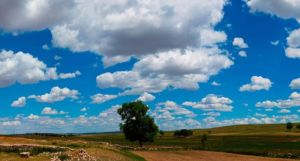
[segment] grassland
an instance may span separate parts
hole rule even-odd
[[[273,124],[271,125],[246,125],[232,126],[208,129],[199,129],[193,130],[194,135],[186,138],[174,137],[172,132],[165,132],[165,135],[157,137],[156,141],[152,143],[146,143],[144,147],[153,148],[169,147],[173,148],[177,147],[181,147],[186,150],[202,150],[228,152],[242,154],[256,155],[263,156],[285,158],[291,158],[300,159],[300,131],[295,129],[291,131],[287,131],[284,124]],[[0,137],[0,142],[7,144],[28,144],[51,145],[71,148],[76,150],[85,149],[87,153],[93,156],[101,158],[101,160],[114,160],[125,161],[133,160],[140,161],[144,160],[143,158],[130,151],[121,150],[112,146],[114,144],[131,146],[136,147],[137,143],[126,141],[122,133],[107,133],[105,134],[66,135],[29,135],[7,136]],[[6,153],[0,152],[0,158],[9,158],[5,160],[17,160],[18,156],[16,153]],[[31,158],[33,160],[46,160],[50,156],[41,155],[37,155]],[[208,139],[204,147],[201,143],[200,143],[202,134],[208,134]]]

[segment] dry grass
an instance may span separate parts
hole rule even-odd
[[[134,153],[143,157],[148,161],[294,161],[290,159],[284,159],[270,158],[251,156],[234,154],[219,152],[199,151],[185,151],[169,152],[149,151],[136,151]]]

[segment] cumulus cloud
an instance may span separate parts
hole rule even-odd
[[[73,73],[61,73],[59,74],[59,78],[62,79],[74,78],[81,75],[81,72],[79,71],[77,71]]]
[[[27,118],[30,120],[36,120],[40,118],[38,115],[30,114]]]
[[[247,57],[247,55],[246,51],[240,51],[239,50],[238,55],[242,57]]]
[[[53,38],[53,42],[54,46],[70,49],[75,52],[86,51],[91,51],[105,56],[103,60],[106,66],[112,65],[119,62],[126,61],[132,55],[142,55],[155,53],[161,51],[166,51],[174,49],[185,49],[188,47],[195,47],[201,45],[211,45],[211,43],[216,43],[226,40],[226,35],[222,32],[213,31],[213,26],[219,22],[223,16],[223,7],[225,4],[225,0],[214,0],[207,3],[196,0],[192,0],[187,3],[178,0],[169,2],[159,0],[149,1],[123,1],[113,0],[108,3],[107,1],[98,1],[94,0],[88,2],[79,0],[74,9],[77,13],[67,21],[52,28],[51,31]]]
[[[125,94],[140,94],[144,92],[149,92],[154,93],[159,92],[169,87],[180,89],[196,90],[200,87],[198,83],[207,82],[210,76],[215,75],[222,69],[229,68],[233,63],[226,55],[220,54],[220,49],[213,48],[207,49],[187,50],[183,52],[179,50],[170,51],[165,53],[161,53],[147,56],[136,63],[131,71],[120,71],[112,73],[108,72],[100,75],[96,77],[98,87],[103,88],[108,88],[117,87],[125,90]]]
[[[81,112],[85,112],[89,109],[86,107],[84,107],[80,109]]]
[[[281,108],[285,108],[296,107],[300,106],[300,93],[294,92],[292,93],[291,93],[288,99],[283,100],[281,99],[274,101],[267,100],[262,102],[258,102],[256,103],[256,107],[272,108],[274,107]]]
[[[184,108],[172,101],[165,101],[167,102],[158,103],[155,108],[151,115],[156,119],[171,120],[176,120],[176,118],[180,117],[184,117],[191,118],[197,116],[193,112],[185,108]]]
[[[201,114],[204,116],[208,116],[213,117],[221,116],[221,113],[219,112],[209,112]]]
[[[278,0],[274,1],[258,0],[247,0],[247,5],[250,7],[252,11],[256,11],[263,12],[267,13],[271,15],[275,15],[282,18],[287,19],[292,18],[300,20],[300,14],[299,10],[300,8],[300,4],[296,1],[298,0]]]
[[[300,21],[300,5],[298,1],[294,0],[279,0],[275,1],[255,0],[247,0],[247,4],[251,9],[253,11],[264,12],[271,15],[275,15],[281,18],[286,19],[291,19],[289,18],[296,19],[299,23]],[[295,29],[297,30],[292,31],[288,37],[287,39],[287,43],[288,47],[285,50],[286,56],[290,58],[300,58],[300,29]]]
[[[279,44],[279,40],[275,40],[277,41],[271,41],[271,45],[276,46]]]
[[[155,98],[155,96],[149,93],[145,92],[136,100],[139,100],[144,102],[153,101]]]
[[[41,110],[41,114],[48,115],[58,115],[56,114],[64,115],[68,113],[64,111],[57,111],[56,109],[49,107],[44,107],[42,111]]]
[[[221,83],[214,81],[210,84],[213,86],[221,86]]]
[[[26,97],[22,96],[23,97],[20,97],[16,100],[12,102],[11,106],[14,107],[24,107],[26,104]]]
[[[50,108],[52,107],[45,107],[45,109],[44,107],[41,113],[41,114],[50,115],[54,115],[58,114],[58,111],[55,109]]]
[[[21,124],[21,122],[17,120],[13,120],[15,121],[8,121],[2,122],[2,125],[5,126],[20,126]]]
[[[214,30],[215,25],[220,22],[223,17],[223,8],[226,4],[226,0],[207,0],[203,1],[191,0],[187,3],[180,0],[170,1],[155,0],[149,1],[112,0],[108,2],[104,0],[93,0],[89,1],[81,0],[72,0],[68,1],[60,0],[31,0],[22,2],[15,0],[5,0],[0,2],[0,28],[9,31],[30,31],[46,29],[46,28],[51,30],[53,46],[64,48],[68,48],[75,52],[86,51],[90,51],[104,56],[104,64],[107,66],[128,60],[130,56],[134,55],[137,57],[162,51],[167,51],[175,49],[184,49],[202,46],[211,46],[216,43],[223,42],[228,38],[224,32]]]
[[[253,91],[264,90],[268,90],[272,87],[272,83],[270,79],[261,77],[262,76],[252,76],[251,79],[251,83],[243,85],[244,86],[241,86],[239,90],[242,92],[247,91]]]
[[[184,106],[190,106],[194,108],[199,109],[206,111],[232,111],[233,106],[231,105],[233,102],[232,100],[226,97],[219,96],[214,94],[210,94],[205,97],[200,100],[202,101],[196,102],[190,102],[188,101],[183,103]]]
[[[300,29],[295,29],[297,30],[292,31],[287,38],[287,42],[288,46],[285,50],[286,54],[287,57],[292,58],[300,58]]]
[[[290,113],[291,111],[286,109],[282,109],[277,112],[279,113]]]
[[[233,45],[238,47],[242,49],[247,48],[248,48],[248,44],[246,43],[245,43],[244,39],[240,37],[236,37],[236,39],[235,37],[232,43]]]
[[[10,0],[1,0],[0,5],[0,27],[7,31],[29,31],[40,30],[51,27],[56,24],[62,22],[72,14],[74,10],[69,10],[74,7],[74,0],[67,1],[63,0],[30,0],[26,1]]]
[[[79,94],[80,94],[77,90],[73,90],[65,87],[66,88],[61,88],[57,86],[55,87],[53,87],[49,93],[46,93],[42,95],[32,95],[27,98],[29,98],[34,99],[39,102],[53,103],[54,102],[62,101],[68,98],[73,99],[78,99]]]
[[[267,124],[282,123],[291,122],[295,122],[299,119],[298,115],[285,115],[277,116],[273,115],[272,117],[264,116],[255,117],[255,116],[244,118],[237,118],[221,120],[218,120],[214,117],[209,117],[205,118],[202,120],[205,124],[206,126],[204,127],[216,127],[220,126],[237,125],[256,124]]]
[[[294,79],[290,82],[289,87],[292,89],[300,89],[300,78],[295,78],[297,79]]]
[[[115,95],[101,94],[100,93],[92,96],[91,95],[92,103],[96,104],[100,104],[110,100],[114,99],[118,97],[118,95]]]
[[[38,59],[32,56],[31,54],[27,53],[19,52],[15,53],[12,51],[1,50],[0,55],[0,87],[6,87],[11,85],[17,82],[21,84],[30,84],[40,82],[38,81],[53,80],[71,78],[72,73],[57,73],[56,68],[52,67],[53,68],[48,68],[47,65]]]
[[[157,104],[154,110],[150,113],[154,118],[158,124],[161,129],[167,129],[169,130],[183,128],[199,128],[201,125],[201,123],[193,118],[197,116],[194,112],[193,112],[179,105],[172,101],[165,101],[167,102],[162,102]]]

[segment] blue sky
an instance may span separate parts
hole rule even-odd
[[[120,119],[115,110],[125,102],[143,100],[150,108],[149,114],[153,117],[161,129],[170,130],[181,128],[203,128],[237,124],[284,123],[288,121],[299,121],[300,105],[300,30],[300,5],[295,1],[280,0],[267,2],[262,0],[231,1],[219,0],[202,1],[192,0],[187,4],[180,1],[168,2],[157,0],[151,2],[123,0],[110,2],[95,0],[88,4],[83,1],[65,1],[61,0],[47,1],[30,0],[21,2],[5,0],[0,3],[1,14],[0,19],[1,34],[0,39],[0,133],[52,132],[94,132],[117,131]],[[50,11],[57,14],[49,16]]]

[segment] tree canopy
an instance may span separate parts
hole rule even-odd
[[[131,141],[138,141],[140,146],[142,147],[143,142],[152,142],[156,136],[158,132],[158,127],[155,123],[153,118],[148,115],[147,114],[147,113],[149,109],[147,105],[140,101],[136,101],[134,102],[124,103],[121,108],[118,109],[118,114],[120,115],[123,122],[119,125],[121,130],[124,134],[126,139],[130,140]]]

